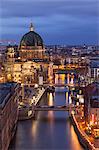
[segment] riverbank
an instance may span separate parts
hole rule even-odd
[[[56,149],[63,150],[84,150],[77,137],[72,124],[71,124],[69,119],[68,116],[68,112],[62,111],[64,112],[42,111],[37,111],[36,114],[35,119],[32,119],[32,118],[25,121],[19,121],[17,130],[16,135],[13,140],[10,146],[9,150],[15,149],[16,150],[22,149],[27,150],[38,150],[42,149],[47,150],[58,150]],[[65,92],[59,93],[61,92],[55,92],[55,94],[45,92],[38,104],[43,106],[46,105],[50,106],[54,105],[59,106],[59,105],[63,106],[66,101],[66,96]]]
[[[19,108],[19,111],[18,120],[25,120],[30,119],[35,116],[35,113],[32,108],[34,104],[35,105],[39,105],[38,104],[40,101],[42,97],[46,90],[46,88],[41,87],[43,88],[38,88],[34,96],[32,96],[32,98],[30,100],[29,104],[23,107]]]
[[[96,150],[96,149],[92,143],[90,141],[86,133],[81,130],[81,128],[80,128],[78,123],[77,122],[75,115],[72,114],[70,118],[73,125],[76,133],[80,142],[84,147],[85,149],[92,150]]]

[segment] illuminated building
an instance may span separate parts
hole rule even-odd
[[[14,47],[10,46],[7,48],[6,54],[6,58],[5,69],[6,77],[8,81],[13,81],[14,65],[15,61],[15,57],[14,53],[15,55]]]
[[[30,31],[23,36],[21,40],[18,48],[17,48],[13,46],[8,46],[7,48],[6,55],[5,70],[5,74],[8,82],[9,81],[13,81],[21,83],[29,84],[34,83],[38,83],[40,69],[43,64],[44,64],[46,59],[45,52],[44,44],[42,39],[40,35],[35,32],[34,31],[33,25],[31,23],[30,30]],[[47,70],[46,69],[46,67],[47,66],[43,67],[43,71]]]
[[[44,48],[44,44],[42,39],[40,35],[35,32],[34,29],[33,25],[31,23],[30,30],[30,31],[23,36],[20,42],[19,49],[19,55],[22,61],[23,60],[28,60],[39,59],[43,59],[44,57],[45,50]]]
[[[53,80],[53,63],[51,62],[50,61],[48,69],[48,73],[49,83],[52,84]]]
[[[85,95],[84,110],[84,114],[86,122],[90,124],[91,125],[98,125],[99,128],[99,83],[93,83],[91,84],[86,87],[85,88],[85,92],[84,96]]]

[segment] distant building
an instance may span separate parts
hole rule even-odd
[[[7,150],[9,146],[11,140],[14,135],[16,128],[18,117],[18,103],[20,92],[20,88],[19,84],[12,82],[14,83],[4,83],[0,84],[0,150]]]
[[[99,61],[99,57],[97,57],[98,59],[92,59],[90,63],[89,70],[89,74],[91,79],[92,77],[93,81],[98,80],[99,80]]]

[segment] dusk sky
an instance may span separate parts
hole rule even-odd
[[[29,25],[31,21],[33,23],[35,27],[35,31],[41,35],[43,39],[45,44],[94,44],[98,44],[99,42],[99,13],[98,9],[99,5],[99,1],[97,0],[0,0],[0,40],[8,40],[6,39],[14,40],[18,43],[23,35],[29,31]]]

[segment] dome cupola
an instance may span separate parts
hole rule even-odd
[[[34,28],[31,22],[30,27],[30,31],[23,36],[20,42],[20,48],[23,47],[30,47],[28,46],[33,47],[35,47],[42,46],[42,49],[44,44],[43,45],[43,41],[40,35],[34,31]]]

